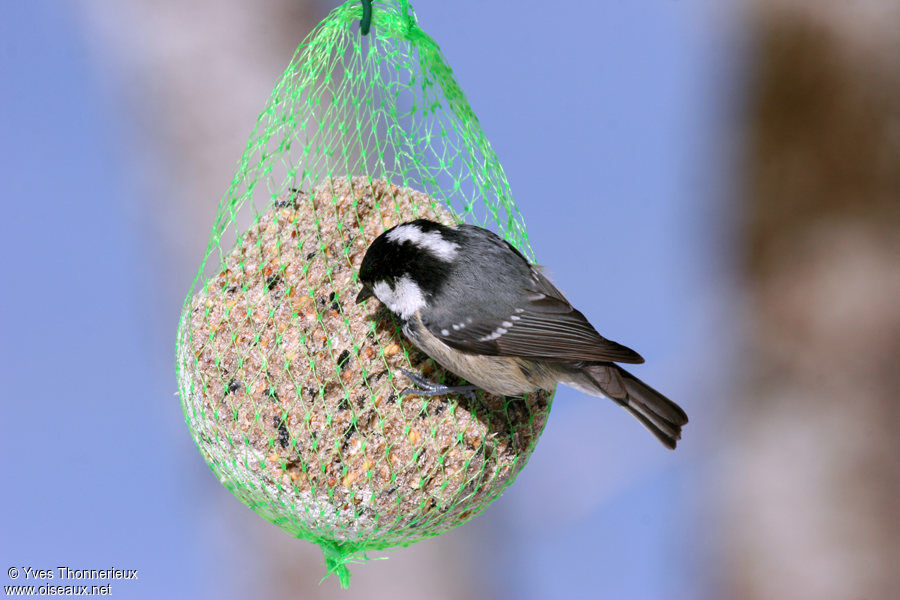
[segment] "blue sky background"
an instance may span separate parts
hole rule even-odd
[[[137,205],[146,202],[128,182],[128,140],[123,135],[122,114],[101,91],[71,4],[7,3],[0,28],[3,80],[2,127],[3,203],[8,215],[2,240],[7,284],[2,295],[4,389],[0,423],[5,489],[0,506],[5,521],[0,549],[4,570],[10,566],[140,569],[140,582],[118,583],[113,591],[122,597],[157,598],[167,590],[181,589],[187,597],[201,597],[211,591],[200,576],[204,553],[188,510],[191,484],[179,462],[190,443],[170,435],[179,416],[171,373],[160,369],[158,349],[147,343],[151,330],[171,324],[147,321],[154,313],[154,280],[147,272],[152,261],[143,245]]]
[[[633,370],[684,406],[692,419],[677,453],[666,452],[640,425],[615,406],[562,388],[548,426],[528,467],[509,491],[475,522],[455,531],[469,547],[471,572],[491,598],[697,598],[712,595],[716,568],[710,544],[708,453],[726,398],[718,398],[731,349],[726,322],[733,142],[731,128],[739,60],[734,11],[725,3],[668,0],[487,3],[460,1],[415,3],[420,24],[440,45],[505,168],[537,256],[564,291],[604,335],[638,349],[648,363]],[[180,301],[173,303],[167,288],[187,289],[201,255],[168,273],[142,216],[155,202],[133,177],[134,118],[100,84],[73,4],[11,1],[0,23],[0,163],[4,218],[3,261],[0,443],[4,492],[0,498],[0,566],[139,568],[141,581],[115,584],[116,597],[156,599],[176,588],[183,598],[229,598],[232,589],[209,547],[219,543],[196,504],[205,499],[196,480],[211,477],[190,440],[175,393],[173,350]],[[218,197],[203,198],[211,223]]]

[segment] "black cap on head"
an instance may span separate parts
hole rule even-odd
[[[360,302],[372,296],[371,288],[376,282],[383,281],[392,285],[396,280],[405,275],[410,277],[427,293],[434,293],[449,274],[453,263],[433,250],[435,235],[441,244],[445,244],[449,247],[458,247],[457,239],[458,235],[455,230],[426,219],[419,219],[398,225],[384,232],[370,244],[361,264],[359,272],[359,279],[363,287],[357,298]],[[400,228],[407,228],[406,235],[394,234]]]

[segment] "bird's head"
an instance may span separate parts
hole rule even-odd
[[[427,299],[437,292],[448,275],[459,252],[458,234],[455,229],[424,219],[419,219],[395,226],[377,237],[368,248],[360,267],[359,278],[362,288],[356,299],[357,304],[374,295],[393,312],[404,319],[408,319],[417,311],[427,305]]]

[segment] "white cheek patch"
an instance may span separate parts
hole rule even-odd
[[[437,258],[446,262],[452,261],[456,256],[458,251],[459,245],[444,239],[438,231],[425,232],[415,225],[401,225],[396,228],[387,234],[387,239],[397,243],[409,242],[431,253]]]
[[[421,289],[409,276],[403,275],[393,288],[385,281],[377,281],[373,287],[376,297],[393,312],[404,319],[408,319],[417,311],[425,306],[425,299]]]

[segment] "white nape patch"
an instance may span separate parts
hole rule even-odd
[[[421,289],[409,276],[403,275],[393,288],[385,281],[379,281],[374,284],[373,291],[378,299],[392,311],[404,319],[410,318],[415,312],[424,307],[426,303]]]
[[[450,262],[456,257],[459,245],[444,239],[438,231],[425,232],[415,225],[408,224],[399,226],[387,234],[387,239],[396,243],[409,242],[432,253],[435,257],[446,262]]]

